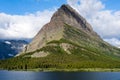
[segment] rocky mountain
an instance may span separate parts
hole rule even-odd
[[[46,45],[46,43],[51,41],[54,40],[59,40],[63,38],[65,38],[65,25],[68,25],[80,30],[81,30],[87,34],[88,35],[92,37],[93,36],[99,39],[101,38],[92,30],[92,29],[91,25],[81,16],[73,9],[68,5],[64,5],[52,16],[54,17],[52,17],[50,22],[44,26],[43,27],[40,31],[35,37],[32,42],[28,45],[25,51],[28,52],[35,51],[33,50],[39,49]]]
[[[46,48],[53,48],[52,51],[54,51],[54,47],[58,47],[58,46],[66,52],[66,53],[71,54],[72,54],[71,50],[72,51],[76,50],[77,48],[81,49],[79,50],[79,54],[81,50],[90,52],[95,54],[98,55],[98,53],[103,54],[108,54],[119,55],[119,50],[118,50],[114,47],[110,45],[101,39],[99,35],[95,32],[93,30],[90,24],[80,15],[71,7],[68,5],[62,5],[58,10],[58,11],[54,13],[53,17],[52,17],[50,22],[43,26],[43,27],[34,38],[32,42],[25,48],[23,53],[27,54],[27,53],[29,54],[29,52],[33,52],[34,53],[30,54],[31,57],[43,57],[49,55],[51,53],[48,49],[47,51]],[[60,51],[56,52],[59,53],[59,52]],[[45,52],[44,50],[45,47]],[[88,56],[87,54],[86,56]],[[76,45],[78,46],[75,46]]]
[[[33,39],[31,43],[27,45],[21,53],[14,58],[4,61],[0,61],[0,68],[7,69],[33,69],[38,68],[43,70],[45,67],[45,69],[49,68],[58,69],[70,69],[68,70],[74,69],[93,68],[120,68],[120,49],[116,48],[117,47],[112,46],[106,42],[102,40],[102,38],[95,32],[93,30],[90,24],[80,15],[71,7],[68,5],[62,5],[53,15],[50,21],[50,22],[43,26],[41,30],[38,33]],[[13,63],[14,61],[14,65]]]
[[[24,40],[0,40],[0,59],[5,59],[13,57],[20,52],[21,52],[24,47],[24,46],[28,44],[29,43]]]

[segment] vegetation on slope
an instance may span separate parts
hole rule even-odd
[[[28,53],[22,55],[17,57],[5,60],[1,60],[0,63],[0,68],[3,69],[7,69],[11,70],[16,69],[22,69],[24,70],[29,69],[42,68],[49,69],[47,68],[65,69],[73,69],[90,68],[120,68],[120,61],[119,56],[117,56],[120,51],[120,50],[112,46],[111,46],[103,41],[98,39],[95,37],[88,36],[87,33],[84,32],[79,30],[79,29],[72,27],[66,24],[65,27],[64,36],[62,39],[58,40],[54,40],[47,43],[45,44],[47,45],[40,49],[38,49],[35,51]],[[32,58],[31,55],[37,52],[41,52],[40,51],[48,52],[50,53],[48,56],[44,57],[36,58]],[[63,45],[62,47],[62,44],[66,44],[67,46],[66,50]],[[70,53],[69,55],[67,51],[71,52]]]

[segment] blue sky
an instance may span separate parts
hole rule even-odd
[[[33,13],[37,11],[42,11],[46,9],[50,9],[56,7],[60,7],[62,4],[66,4],[67,3],[66,0],[0,0],[0,12],[3,12],[9,14],[13,14],[11,15],[15,14],[22,15],[28,13]],[[120,0],[100,0],[106,5],[106,9],[115,10],[120,10],[120,8],[119,3],[120,5]]]
[[[106,5],[106,9],[115,10],[120,10],[120,0],[102,0],[102,2]]]
[[[62,6],[60,5],[66,3],[66,1],[64,0],[0,0],[0,12],[3,12],[9,14],[21,14],[19,15],[29,13],[33,13],[37,11],[42,11],[46,9],[51,9],[52,8]]]
[[[120,0],[0,0],[0,39],[21,39],[25,38],[30,39],[28,38],[33,38],[37,33],[43,26],[44,25],[49,22],[54,12],[63,4],[68,4],[76,10],[77,10],[79,14],[83,16],[92,26],[94,30],[95,31],[106,41],[116,46],[120,47],[120,8],[119,3],[120,5]]]

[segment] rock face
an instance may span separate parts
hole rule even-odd
[[[91,36],[96,36],[99,40],[100,38],[93,30],[90,24],[81,16],[73,9],[68,5],[62,5],[61,8],[59,8],[57,12],[54,13],[53,17],[52,17],[50,22],[44,26],[43,27],[34,38],[32,42],[28,45],[25,51],[26,52],[30,52],[43,47],[44,45],[45,47],[46,42],[48,42],[54,40],[59,40],[63,37],[64,25],[67,24],[68,24],[77,28],[84,31],[86,33],[90,36],[93,35]]]
[[[76,50],[79,48],[79,50],[83,51],[87,51],[93,53],[94,55],[98,53],[113,54],[119,55],[119,51],[114,47],[103,41],[97,33],[93,31],[93,30],[90,24],[80,15],[71,7],[68,5],[62,5],[53,15],[50,22],[43,26],[42,28],[34,38],[30,44],[26,46],[26,47],[22,53],[25,54],[30,55],[32,57],[43,57],[48,56],[46,55],[54,52],[58,52],[59,54],[60,50],[59,49],[63,50],[66,53],[71,54]]]

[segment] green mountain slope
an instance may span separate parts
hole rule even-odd
[[[73,69],[90,68],[120,68],[120,61],[119,57],[114,54],[119,52],[119,49],[116,48],[111,46],[105,42],[100,40],[98,40],[94,38],[90,37],[85,33],[76,28],[73,27],[66,24],[65,25],[64,27],[65,29],[64,37],[59,40],[54,40],[49,42],[42,48],[35,51],[23,54],[21,56],[14,58],[3,61],[0,62],[0,67],[4,69],[28,69],[43,68],[47,69],[48,68],[65,69]],[[39,52],[49,53],[46,57],[42,57],[34,58],[36,57],[31,58],[31,55],[35,53],[41,53]],[[76,36],[78,36],[77,39],[76,38],[75,40]],[[80,39],[82,38],[83,40],[81,41]],[[94,43],[90,42],[93,41]],[[69,36],[69,37],[66,36],[70,35]],[[89,38],[89,42],[88,40]],[[74,43],[73,41],[74,39]]]
[[[100,36],[95,33],[89,23],[73,9],[68,5],[62,5],[62,6],[53,16],[50,22],[44,26],[43,27],[34,38],[32,42],[27,46],[26,47],[22,53],[17,56],[17,57],[6,60],[4,60],[0,61],[0,68],[3,69],[38,69],[36,68],[43,69],[43,68],[46,69],[52,68],[59,69],[67,69],[71,70],[72,69],[91,68],[111,68],[109,69],[116,68],[120,68],[120,49],[116,48],[117,47],[112,46],[106,42],[101,39]]]

